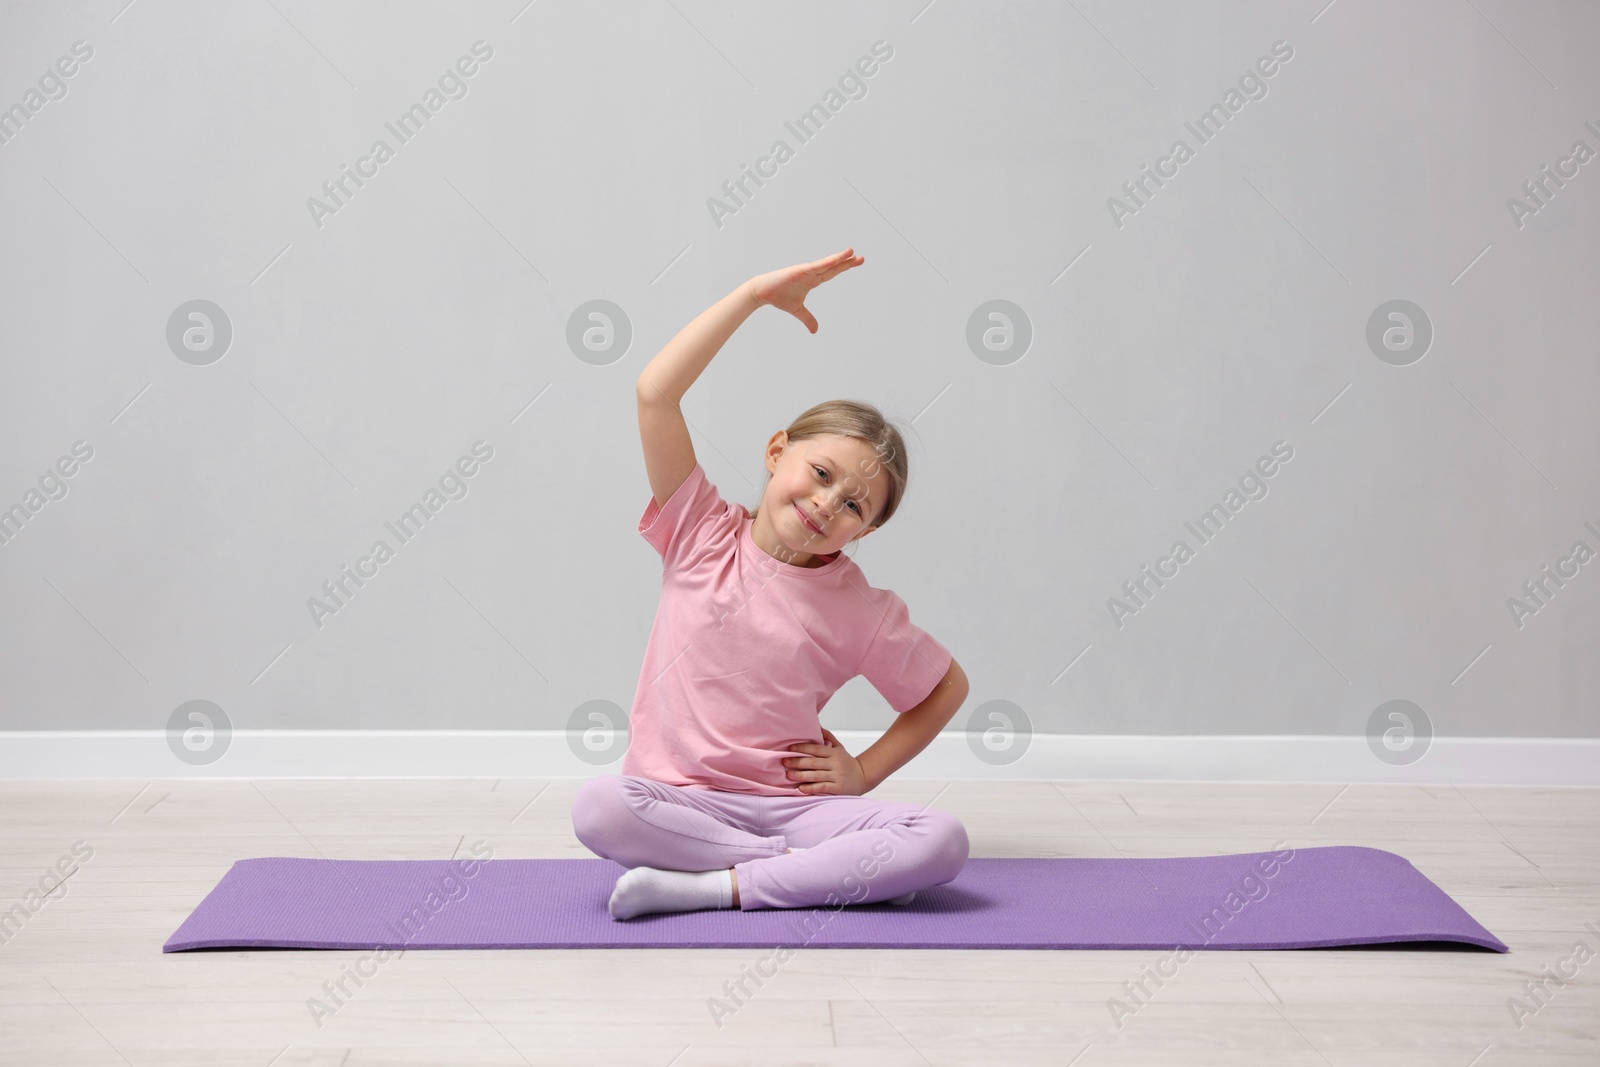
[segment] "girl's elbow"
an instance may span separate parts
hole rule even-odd
[[[948,688],[950,693],[959,693],[963,702],[970,689],[970,685],[967,677],[958,662],[953,657],[944,677],[941,681],[941,685]]]

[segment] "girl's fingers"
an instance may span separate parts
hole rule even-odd
[[[843,271],[859,265],[853,261],[853,253],[847,252],[799,267],[799,277],[808,288],[813,288],[833,278]]]
[[[808,267],[827,270],[837,266],[841,266],[849,260],[854,258],[855,254],[853,249],[848,249],[809,264]]]
[[[823,280],[830,279],[845,270],[852,269],[860,264],[851,259],[848,259],[838,263],[826,272]]]

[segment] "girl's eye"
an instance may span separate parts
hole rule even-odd
[[[853,507],[858,515],[864,514],[860,504],[852,499],[847,502]],[[823,468],[815,467],[812,469],[821,476],[825,478],[827,472]]]

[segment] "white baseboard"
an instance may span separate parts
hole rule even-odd
[[[1600,738],[1435,738],[1419,760],[1399,767],[1378,759],[1364,737],[1288,735],[1234,736],[1075,735],[1036,734],[1022,759],[994,766],[975,755],[964,732],[946,732],[896,774],[899,780],[1122,780],[1432,784],[1600,787]],[[0,731],[0,779],[121,778],[583,778],[621,772],[621,758],[604,765],[588,765],[570,752],[565,731],[371,730],[240,730],[234,732],[222,757],[207,765],[191,765],[175,756],[163,731],[131,730],[61,731]],[[836,734],[849,751],[858,753],[881,736],[873,731],[841,731]]]

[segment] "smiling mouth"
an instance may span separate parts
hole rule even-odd
[[[796,506],[795,510],[800,517],[802,522],[813,532],[823,537],[822,531],[814,525],[804,513]]]

